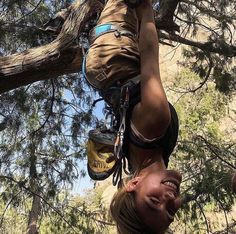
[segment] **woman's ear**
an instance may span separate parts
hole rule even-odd
[[[141,179],[140,177],[135,177],[129,181],[128,182],[126,185],[126,191],[129,192],[134,192],[136,190],[137,186],[139,183]]]

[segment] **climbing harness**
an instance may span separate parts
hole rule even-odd
[[[93,105],[102,100],[105,100],[106,105],[105,106],[105,121],[102,126],[89,132],[89,139],[87,144],[88,166],[88,172],[91,178],[95,180],[103,180],[110,176],[113,172],[113,185],[121,184],[122,174],[124,170],[125,174],[129,174],[127,167],[127,159],[123,148],[124,144],[124,137],[125,137],[127,113],[130,103],[130,92],[133,86],[138,84],[140,77],[138,76],[130,80],[120,87],[116,86],[112,86],[105,90],[100,90],[100,94],[102,98],[95,100]],[[105,147],[113,145],[111,147]],[[104,147],[101,146],[103,143]]]
[[[107,33],[109,33],[113,32],[116,37],[125,36],[130,37],[132,38],[137,36],[133,33],[129,31],[124,29],[124,28],[118,26],[110,23],[106,23],[108,24],[101,24],[96,26],[90,31],[89,36],[89,40],[91,44],[99,37]]]
[[[136,76],[128,81],[120,87],[111,87],[107,90],[101,91],[101,95],[104,99],[110,106],[116,119],[117,128],[116,137],[114,144],[114,155],[116,162],[112,181],[114,186],[116,185],[120,186],[122,179],[122,170],[126,174],[130,174],[127,168],[127,158],[123,148],[124,144],[124,140],[127,122],[126,124],[127,112],[130,105],[130,95],[132,88],[140,82],[140,76]],[[119,122],[117,123],[117,118],[119,118]],[[114,125],[112,128],[114,129]]]

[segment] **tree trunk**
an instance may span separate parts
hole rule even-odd
[[[37,223],[38,225],[38,219],[41,212],[41,201],[40,197],[35,194],[34,193],[31,209],[29,214],[28,225],[28,234],[36,234],[40,233],[38,231]]]
[[[54,41],[46,45],[36,48],[27,50],[23,52],[0,58],[0,93],[2,93],[16,88],[25,85],[38,81],[59,76],[65,74],[77,72],[81,69],[82,55],[81,48],[75,44],[77,38],[84,26],[86,21],[96,12],[100,11],[103,8],[99,2],[92,0],[88,0],[84,3],[80,5],[80,0],[78,0],[70,7],[70,13],[62,27],[60,33]]]
[[[41,200],[39,196],[38,196],[40,193],[40,188],[39,183],[37,180],[38,178],[36,165],[37,163],[37,156],[35,155],[36,149],[36,142],[33,141],[33,136],[31,144],[29,148],[29,155],[30,153],[29,162],[30,163],[29,172],[30,186],[30,190],[32,193],[32,199],[33,197],[30,213],[29,211],[28,225],[28,229],[27,233],[30,234],[38,234],[38,230],[37,223],[38,225],[38,220],[41,210]]]

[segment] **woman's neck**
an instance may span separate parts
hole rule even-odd
[[[130,161],[132,168],[134,172],[138,173],[142,171],[157,170],[161,170],[166,169],[166,167],[163,158],[162,151],[160,150],[148,150],[146,149],[142,151],[139,147],[139,150],[135,152],[134,150],[133,153],[135,154],[131,154]]]
[[[166,167],[163,160],[162,158],[160,161],[156,161],[152,162],[151,160],[148,164],[142,166],[144,167],[140,168],[139,173],[137,174],[141,175],[144,175],[155,172],[163,170],[167,169],[166,168]]]

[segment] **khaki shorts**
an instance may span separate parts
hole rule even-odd
[[[140,74],[140,61],[137,38],[134,36],[118,36],[113,32],[109,32],[96,38],[92,45],[90,47],[87,54],[85,62],[85,71],[88,82],[97,89],[104,89],[117,83],[122,84],[128,80]],[[123,0],[109,0],[104,8],[98,21],[98,25],[110,23],[129,31],[134,35],[137,35],[138,22],[135,10],[127,7]]]

